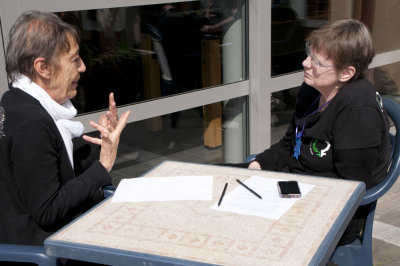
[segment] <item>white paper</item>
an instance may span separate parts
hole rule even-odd
[[[277,220],[291,208],[296,201],[301,200],[301,198],[280,198],[276,182],[284,180],[253,176],[245,181],[240,180],[263,198],[261,200],[241,185],[239,185],[232,191],[224,196],[220,205],[215,204],[210,208],[217,210],[231,212],[240,214],[260,216],[265,218]],[[299,183],[302,198],[315,186],[309,184]]]
[[[212,192],[213,176],[177,176],[175,177],[149,177],[125,179],[121,180],[112,199],[112,202],[131,202],[154,201],[164,201],[187,200],[212,200]]]

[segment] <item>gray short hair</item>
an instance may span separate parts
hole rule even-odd
[[[370,63],[375,55],[375,51],[370,33],[367,27],[362,23],[356,20],[350,19],[334,21],[312,32],[306,40],[315,52],[324,52],[327,56],[327,58],[332,60],[338,70],[342,70],[349,66],[352,66],[356,68],[356,72],[352,79],[356,80],[365,77]]]
[[[12,27],[9,34],[9,41],[6,53],[6,68],[7,74],[11,81],[15,81],[19,75],[23,74],[32,79],[36,76],[33,64],[36,58],[43,57],[48,64],[58,69],[58,59],[60,55],[69,51],[70,45],[68,37],[71,36],[78,44],[80,41],[79,36],[75,28],[71,25],[63,21],[56,15],[52,13],[45,13],[37,11],[27,11],[18,18]]]

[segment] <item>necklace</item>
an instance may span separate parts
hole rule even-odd
[[[304,119],[303,125],[301,131],[299,131],[299,127],[298,123],[296,126],[295,133],[295,140],[296,144],[294,148],[294,156],[298,161],[298,158],[300,154],[300,149],[302,144],[301,139],[302,135],[304,134],[304,130],[306,123],[306,122]],[[307,118],[324,109],[330,102],[330,100],[329,100],[317,109],[311,113],[307,115],[303,116],[303,118]],[[310,107],[309,108],[307,112],[312,108],[317,101],[318,100],[320,99],[321,95],[319,95],[314,101]]]

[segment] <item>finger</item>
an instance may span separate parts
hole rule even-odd
[[[101,145],[102,144],[102,140],[97,138],[95,138],[85,135],[83,135],[82,138],[86,141],[90,142],[97,145]]]
[[[108,127],[107,126],[108,119],[106,115],[101,115],[103,116],[100,116],[99,120],[99,124],[104,127]]]
[[[105,127],[99,124],[92,121],[89,122],[90,125],[101,133],[106,132],[108,132],[108,129]]]
[[[109,125],[108,124],[107,128],[110,133],[112,133],[113,132],[115,128],[113,126]]]
[[[124,112],[119,120],[117,125],[115,129],[118,133],[119,134],[120,134],[125,126],[126,126],[127,122],[128,119],[131,112],[132,111],[128,111]]]
[[[115,128],[118,122],[118,113],[114,113],[114,115],[111,111],[107,111],[107,117],[112,127]]]
[[[118,115],[117,104],[115,101],[114,97],[114,93],[111,92],[109,97],[108,100],[109,104],[108,109],[107,116],[110,121],[112,126],[115,127],[117,126],[118,120]]]
[[[111,122],[112,121],[118,120],[118,112],[116,107],[116,103],[114,98],[114,94],[112,93],[110,93],[109,98],[109,110],[111,114],[112,117],[113,115],[113,119],[110,118]]]
[[[112,91],[109,95],[109,105],[113,105],[111,104],[115,103],[114,94]]]
[[[109,134],[110,136],[109,132],[101,132],[101,136],[102,140],[109,141]]]

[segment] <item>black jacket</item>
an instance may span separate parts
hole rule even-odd
[[[331,177],[362,181],[366,183],[367,188],[371,188],[380,182],[386,175],[390,159],[391,149],[389,137],[389,123],[386,113],[379,104],[379,97],[374,86],[368,80],[362,79],[345,84],[322,112],[315,112],[318,108],[318,102],[319,92],[305,84],[301,86],[294,116],[285,135],[279,143],[273,145],[262,153],[258,154],[256,159],[260,164],[262,169],[311,175]],[[296,144],[295,133],[297,127],[297,132],[302,131],[300,154],[297,160],[294,156],[294,148]]]
[[[11,88],[3,95],[0,105],[4,107],[5,115],[3,129],[4,133],[0,138],[0,243],[14,243],[19,244],[42,245],[45,238],[69,222],[77,215],[94,204],[93,199],[99,192],[100,188],[111,183],[110,175],[98,160],[99,148],[89,144],[85,144],[75,149],[74,144],[74,159],[75,171],[71,166],[63,140],[54,121],[37,100],[19,89]]]

